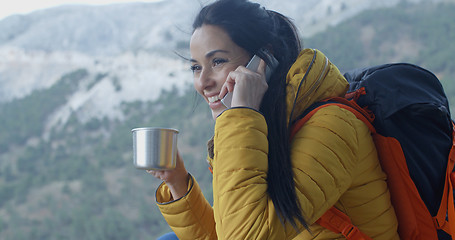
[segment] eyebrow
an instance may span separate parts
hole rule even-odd
[[[209,58],[213,56],[215,54],[219,52],[225,53],[229,53],[229,51],[220,49],[216,49],[218,50],[213,50],[209,52],[206,55],[205,53],[205,58]],[[197,62],[196,60],[191,58],[190,61],[191,62]]]

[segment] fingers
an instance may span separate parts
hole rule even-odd
[[[220,92],[219,97],[219,98],[223,99],[228,92],[228,88],[227,88],[226,84],[223,84],[223,85]]]
[[[257,73],[258,73],[263,76],[267,75],[266,74],[266,69],[267,65],[265,61],[261,59],[261,60],[258,67]]]
[[[181,156],[177,150],[177,152],[176,166],[174,169],[158,170],[146,170],[146,172],[161,180],[167,182],[165,183],[170,183],[177,182],[184,178],[185,178],[188,173],[185,168],[183,160]]]
[[[236,75],[239,74],[235,72],[238,70],[234,71],[233,71],[228,74],[227,78],[222,87],[219,96],[220,98],[224,98],[225,96],[228,92],[232,92],[234,89]]]
[[[163,179],[164,177],[164,171],[158,170],[146,170],[146,172],[150,174],[156,178],[160,179],[161,180],[165,180]]]
[[[234,86],[236,82],[236,80],[242,78],[246,78],[245,74],[250,75],[252,72],[258,74],[262,76],[265,76],[266,67],[267,65],[264,60],[261,59],[257,70],[251,70],[243,66],[241,66],[237,67],[235,71],[231,71],[228,75],[226,80],[221,90],[219,95],[221,98],[225,96],[227,92],[231,92],[234,90]]]
[[[241,106],[245,107],[249,107],[257,109],[268,86],[266,79],[265,73],[267,64],[261,59],[258,66],[257,70],[253,71],[243,66],[237,67],[235,71],[231,71],[228,75],[220,91],[219,97],[224,98],[228,92],[233,92],[231,107],[237,107]]]

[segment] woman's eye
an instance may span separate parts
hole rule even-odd
[[[228,61],[226,59],[216,58],[211,62],[213,62],[213,66],[217,66],[226,62]]]
[[[192,65],[190,68],[190,69],[193,73],[197,72],[201,70],[201,67],[198,65]]]

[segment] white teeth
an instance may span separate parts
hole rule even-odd
[[[212,96],[214,97],[208,97],[209,104],[210,103],[212,103],[217,101],[221,99],[217,96]]]

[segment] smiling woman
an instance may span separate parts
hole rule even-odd
[[[148,171],[163,182],[156,191],[156,200],[161,212],[175,233],[169,236],[185,239],[335,239],[344,237],[315,223],[332,206],[346,213],[362,232],[374,239],[398,239],[396,218],[390,199],[385,176],[379,164],[374,144],[368,127],[353,114],[337,106],[332,106],[321,109],[302,127],[290,141],[290,127],[314,103],[327,98],[345,95],[348,84],[337,68],[320,51],[312,49],[301,49],[300,41],[295,26],[286,16],[246,0],[218,0],[201,9],[193,23],[193,32],[190,44],[191,60],[195,89],[205,99],[215,121],[214,137],[208,143],[208,163],[213,175],[213,208],[206,201],[196,180],[188,173],[179,155],[175,170]],[[279,63],[266,82],[266,67],[270,62],[267,53],[272,54]],[[245,67],[255,54],[262,59],[256,71]],[[231,107],[226,108],[220,100],[226,92],[232,92]]]

